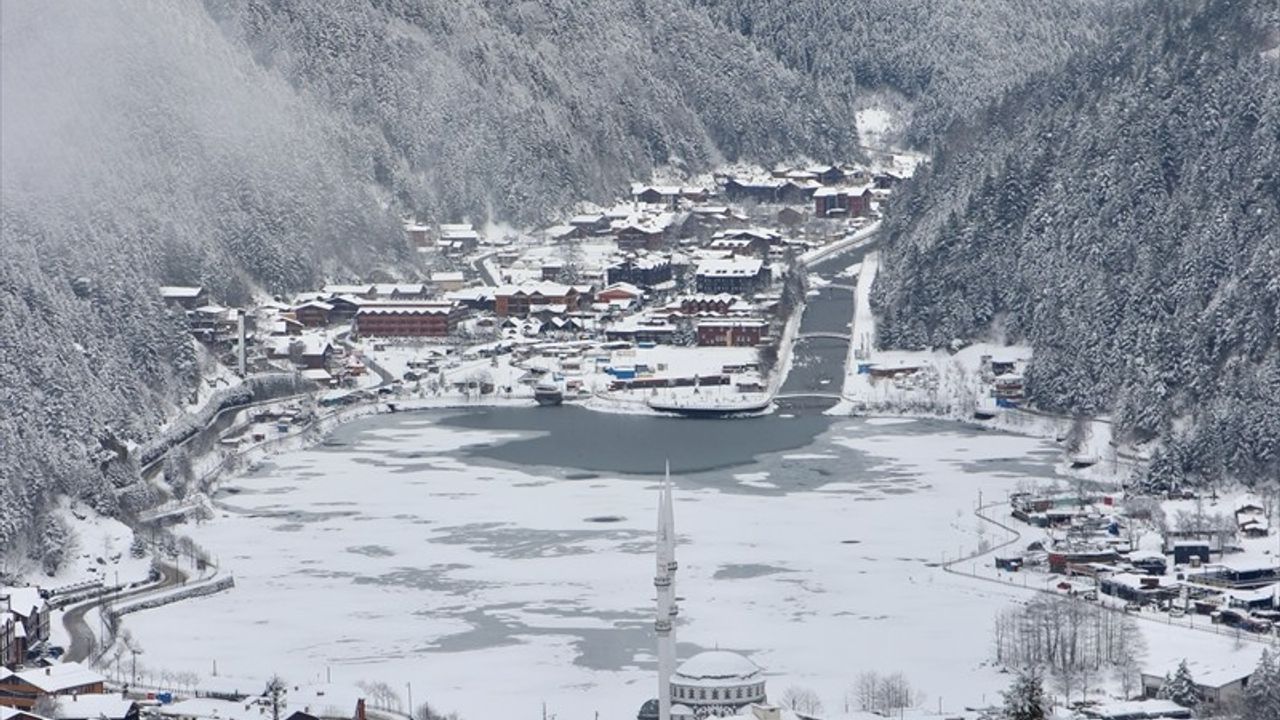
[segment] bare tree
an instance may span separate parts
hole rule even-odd
[[[882,677],[874,672],[864,672],[858,676],[851,691],[856,698],[860,710],[889,714],[899,709],[912,707],[918,704],[918,694],[902,672],[898,672]]]
[[[817,693],[809,688],[791,686],[784,691],[779,701],[782,706],[789,708],[800,714],[809,715],[817,715],[823,713],[823,705]]]
[[[281,711],[286,707],[286,688],[283,680],[277,674],[271,678],[266,687],[264,694],[268,701],[271,709],[272,720],[280,720]]]
[[[874,672],[864,672],[859,675],[855,682],[853,690],[858,702],[858,709],[866,711],[872,711],[877,707],[879,676]]]

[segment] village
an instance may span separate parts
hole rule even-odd
[[[406,220],[405,235],[430,270],[411,281],[343,280],[291,298],[266,298],[252,307],[227,307],[198,287],[162,287],[160,297],[185,314],[192,332],[212,358],[241,375],[293,369],[317,385],[323,404],[343,404],[365,399],[431,402],[533,400],[550,404],[568,401],[621,412],[680,406],[680,397],[714,396],[727,407],[764,409],[778,354],[757,351],[781,343],[788,322],[804,303],[804,258],[874,227],[880,205],[902,176],[851,164],[794,168],[734,168],[697,185],[635,184],[628,201],[565,218],[564,222],[530,234],[488,233],[467,224],[426,225]]]
[[[230,422],[203,426],[217,441],[212,451],[186,459],[196,480],[234,469],[342,412],[380,412],[474,404],[577,405],[603,412],[731,415],[767,411],[786,375],[805,302],[828,281],[808,273],[808,264],[874,238],[883,205],[907,170],[890,164],[727,169],[698,183],[635,184],[628,199],[606,208],[591,207],[531,234],[406,219],[405,238],[421,256],[421,275],[340,279],[292,297],[261,298],[251,306],[230,307],[200,287],[162,286],[157,294],[185,317],[210,371],[191,406],[212,412],[219,396],[254,377],[300,376],[303,390],[228,405]],[[1168,488],[1164,495],[1107,489],[1107,433],[1058,431],[1072,488],[1029,487],[977,515],[1011,537],[994,548],[984,537],[977,554],[942,560],[946,570],[1085,603],[1179,632],[1229,633],[1244,643],[1271,641],[1280,626],[1280,572],[1270,499],[1240,494],[1212,497]],[[104,616],[230,588],[230,578],[194,555],[189,573],[170,555],[121,582],[100,576],[57,587],[0,587],[0,720],[136,720],[141,716],[191,720],[410,720],[409,715],[378,698],[399,691],[334,684],[246,688],[212,675],[198,682],[140,671],[126,641],[76,648],[75,630],[57,621],[79,607]],[[849,354],[835,412],[934,415],[1005,430],[1032,414],[1021,409],[1029,350],[980,344],[930,352],[879,351],[867,299],[879,257],[873,251],[842,273],[854,297],[854,318],[843,335]],[[1191,715],[1157,696],[1177,668],[1150,666],[1128,697],[1152,702],[1082,703],[1076,716],[1120,720]],[[1238,704],[1255,663],[1193,657],[1186,660],[1205,706]],[[205,496],[196,492],[154,510],[145,520],[163,525],[207,512]],[[897,717],[936,717],[920,709],[898,708]],[[989,718],[988,707],[946,717]],[[155,474],[169,471],[156,451]]]
[[[950,561],[950,571],[1040,591],[1073,604],[1084,603],[1140,621],[1144,630],[1157,633],[1198,632],[1229,636],[1238,646],[1274,644],[1280,619],[1280,550],[1271,523],[1275,499],[1236,491],[1220,495],[1172,488],[1162,493],[1108,490],[1080,477],[1069,483],[1031,487],[1011,493],[1006,500],[981,506],[978,515],[1006,531],[1010,538],[972,557]],[[1202,714],[1239,707],[1257,664],[1253,655],[1222,657],[1209,653],[1165,666],[1142,665],[1135,674],[1134,698],[1164,698],[1165,685],[1182,669],[1193,679]],[[1096,708],[1093,717],[1191,717],[1189,711],[1172,712],[1160,703],[1125,702]]]

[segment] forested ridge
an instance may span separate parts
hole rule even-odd
[[[828,0],[691,0],[708,10],[713,18],[770,51],[790,67],[814,78],[826,88],[856,87],[860,90],[890,90],[907,98],[909,122],[903,130],[906,140],[921,147],[929,147],[954,123],[966,119],[1033,74],[1056,69],[1073,53],[1105,35],[1109,21],[1131,3],[1127,0],[1071,0],[1065,3],[1037,0],[862,0],[847,3]]]
[[[306,4],[254,0],[130,0],[108,3],[16,0],[0,4],[0,412],[0,549],[55,556],[65,532],[48,512],[52,499],[66,494],[117,515],[155,503],[161,490],[140,482],[133,463],[101,463],[100,447],[147,441],[180,408],[199,377],[198,358],[179,315],[159,302],[160,284],[203,284],[219,301],[237,303],[260,291],[283,295],[340,275],[415,274],[417,259],[402,237],[400,220],[534,223],[555,217],[580,200],[608,200],[660,165],[700,171],[722,161],[833,160],[858,156],[854,111],[863,89],[896,89],[916,106],[911,137],[927,142],[1038,70],[1051,77],[1076,48],[1093,44],[1115,5],[1087,0],[923,3],[715,2],[708,0],[344,0]],[[946,157],[913,202],[940,187],[952,161]]]
[[[944,347],[957,340],[991,337],[1029,343],[1036,353],[1027,378],[1031,402],[1042,408],[1069,413],[1113,415],[1123,440],[1138,443],[1159,439],[1149,479],[1164,481],[1274,480],[1280,470],[1280,66],[1280,8],[1267,0],[1146,3],[1117,25],[1112,40],[1072,58],[1061,72],[1038,75],[948,137],[931,167],[892,203],[884,268],[873,290],[883,344],[904,347]]]
[[[846,97],[816,98],[804,78],[675,0],[545,3],[409,2],[269,3],[135,0],[121,3],[11,2],[0,8],[3,77],[0,234],[0,550],[57,564],[68,531],[48,510],[59,495],[78,498],[109,514],[128,513],[155,503],[163,491],[138,480],[136,461],[101,463],[103,448],[150,440],[196,385],[198,360],[180,314],[165,308],[157,293],[160,284],[201,284],[222,302],[244,302],[255,289],[279,294],[314,286],[328,275],[391,268],[413,275],[415,260],[399,226],[402,213],[436,221],[537,221],[580,199],[606,199],[657,165],[677,160],[695,169],[723,159],[798,155],[844,157],[856,152]]]

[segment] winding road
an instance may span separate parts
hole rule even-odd
[[[183,584],[188,578],[187,574],[176,567],[161,563],[157,567],[161,577],[159,581],[124,593],[106,595],[75,605],[65,612],[62,619],[63,624],[70,638],[70,643],[62,660],[83,663],[88,657],[95,641],[94,633],[85,620],[85,616],[89,610],[128,599],[135,599]]]

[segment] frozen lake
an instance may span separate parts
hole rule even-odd
[[[641,702],[655,694],[652,572],[657,480],[665,457],[671,458],[675,483],[681,606],[680,657],[715,646],[744,652],[767,670],[771,695],[797,684],[817,690],[829,709],[841,708],[844,692],[861,671],[903,671],[933,707],[990,701],[1009,679],[988,666],[991,620],[1013,591],[960,579],[927,565],[979,544],[972,508],[981,489],[987,498],[1002,497],[1022,478],[1051,476],[1055,450],[1044,442],[929,421],[836,419],[811,416],[715,421],[603,415],[568,407],[418,413],[376,417],[343,427],[324,446],[285,455],[225,485],[216,520],[188,529],[237,579],[234,591],[129,616],[125,622],[143,646],[146,665],[208,674],[214,660],[222,673],[261,678],[277,672],[298,683],[330,674],[335,682],[384,681],[471,720],[540,713],[542,702],[560,718],[633,718]]]

